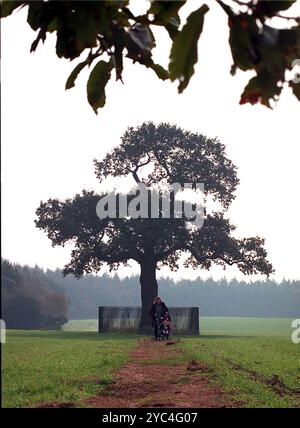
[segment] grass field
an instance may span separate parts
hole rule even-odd
[[[223,317],[200,317],[200,326],[201,334],[205,335],[210,334],[226,334],[261,335],[283,336],[290,337],[291,333],[291,319],[283,318],[255,318]],[[63,326],[65,331],[98,331],[98,319],[87,319],[85,320],[71,320]]]
[[[208,364],[212,371],[210,375],[224,390],[234,396],[235,400],[244,402],[247,407],[300,407],[300,346],[292,343],[289,338],[254,336],[210,336],[204,336],[201,340],[189,339],[185,340],[181,345],[185,352],[185,358],[200,360]]]
[[[92,330],[98,329],[96,320],[69,321],[62,332],[38,331],[8,331],[7,342],[3,347],[2,375],[3,395],[3,407],[23,407],[51,401],[74,402],[97,394],[112,381],[112,371],[126,363],[129,351],[138,344],[138,335],[100,335]],[[181,338],[177,346],[184,350],[179,359],[187,362],[192,359],[204,361],[211,370],[204,376],[208,376],[234,399],[242,402],[244,407],[300,407],[300,345],[293,344],[291,340],[291,319],[270,319],[205,317],[200,319],[201,336]],[[177,364],[171,358],[169,364]]]
[[[2,407],[24,407],[51,401],[74,402],[98,394],[112,379],[112,370],[119,368],[126,363],[128,353],[136,344],[136,337],[132,335],[98,335],[97,333],[81,332],[45,331],[9,331],[7,335],[7,343],[3,346],[2,361]]]

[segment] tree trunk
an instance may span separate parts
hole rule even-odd
[[[151,318],[149,314],[152,304],[154,300],[158,293],[158,285],[156,279],[156,262],[151,257],[147,258],[146,258],[140,263],[141,271],[140,277],[141,293],[142,311],[141,318],[139,326],[139,332],[148,334],[153,332],[153,328],[151,324]]]

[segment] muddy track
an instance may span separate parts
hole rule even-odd
[[[229,359],[223,359],[230,365],[233,370],[240,372],[244,372],[251,379],[257,382],[259,382],[269,387],[275,393],[282,397],[290,395],[291,397],[295,397],[297,398],[300,394],[300,388],[291,388],[284,384],[276,374],[275,374],[269,378],[258,373],[254,371],[244,367],[241,365],[235,363]],[[296,401],[300,404],[299,400]]]
[[[221,389],[212,384],[207,375],[210,370],[205,364],[194,361],[187,364],[177,362],[181,352],[175,345],[165,342],[158,342],[142,339],[139,343],[138,348],[131,352],[129,363],[114,374],[114,382],[99,395],[84,401],[82,404],[90,407],[107,408],[111,407],[120,408],[154,407],[158,408],[179,407],[193,407],[197,408],[210,407],[239,407],[241,403],[232,402]]]

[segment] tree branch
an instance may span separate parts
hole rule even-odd
[[[167,250],[163,252],[159,253],[161,254],[156,255],[156,257],[158,261],[162,260],[166,258],[173,253],[179,250],[180,250],[184,251],[186,248],[183,242],[179,243],[178,243],[171,247]]]
[[[136,171],[131,171],[133,175],[133,177],[136,182],[137,183],[141,183],[141,181],[138,176]]]
[[[154,148],[153,147],[153,152],[158,161],[165,170],[166,172],[168,177],[171,177],[171,173],[165,161],[162,160],[158,154],[157,150]]]
[[[132,174],[134,179],[137,183],[141,183],[141,181],[137,174],[138,169],[150,163],[151,162],[151,158],[148,153],[148,159],[144,162],[136,165],[134,170],[129,170]]]

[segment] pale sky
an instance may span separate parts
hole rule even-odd
[[[2,256],[14,262],[50,268],[62,267],[69,259],[70,248],[52,247],[46,236],[34,226],[35,211],[41,201],[51,197],[68,198],[85,188],[100,190],[94,172],[92,161],[103,157],[107,151],[120,143],[120,138],[127,127],[139,125],[144,121],[169,122],[188,130],[219,138],[227,146],[227,154],[238,167],[240,185],[228,214],[233,224],[237,224],[237,235],[243,237],[259,235],[265,237],[270,259],[276,270],[275,279],[300,279],[299,245],[300,239],[299,216],[300,148],[299,125],[300,104],[288,89],[284,90],[280,101],[273,111],[261,106],[239,105],[239,97],[251,74],[239,73],[235,78],[228,74],[232,61],[227,41],[228,33],[226,16],[217,4],[211,0],[199,46],[199,59],[195,73],[184,93],[178,96],[176,84],[161,82],[151,70],[126,62],[123,79],[125,84],[113,80],[108,84],[106,105],[96,116],[87,102],[85,89],[87,72],[81,74],[74,89],[64,91],[65,82],[69,74],[80,60],[75,60],[71,63],[57,58],[54,51],[55,36],[49,36],[44,46],[39,46],[35,54],[30,54],[29,50],[35,35],[26,22],[26,9],[19,12],[1,22],[2,42],[1,78],[2,92]],[[155,60],[167,67],[170,40],[160,28],[156,33],[158,47],[155,51]],[[222,276],[233,277],[238,271],[232,268],[227,271],[213,269],[210,273],[183,269],[172,276],[176,279],[211,275],[216,278]],[[182,19],[204,2],[196,0],[189,0],[183,10]],[[134,5],[143,12],[147,4],[140,0]],[[131,269],[122,270],[122,275],[138,272],[133,264]],[[300,15],[300,2],[292,10]]]

